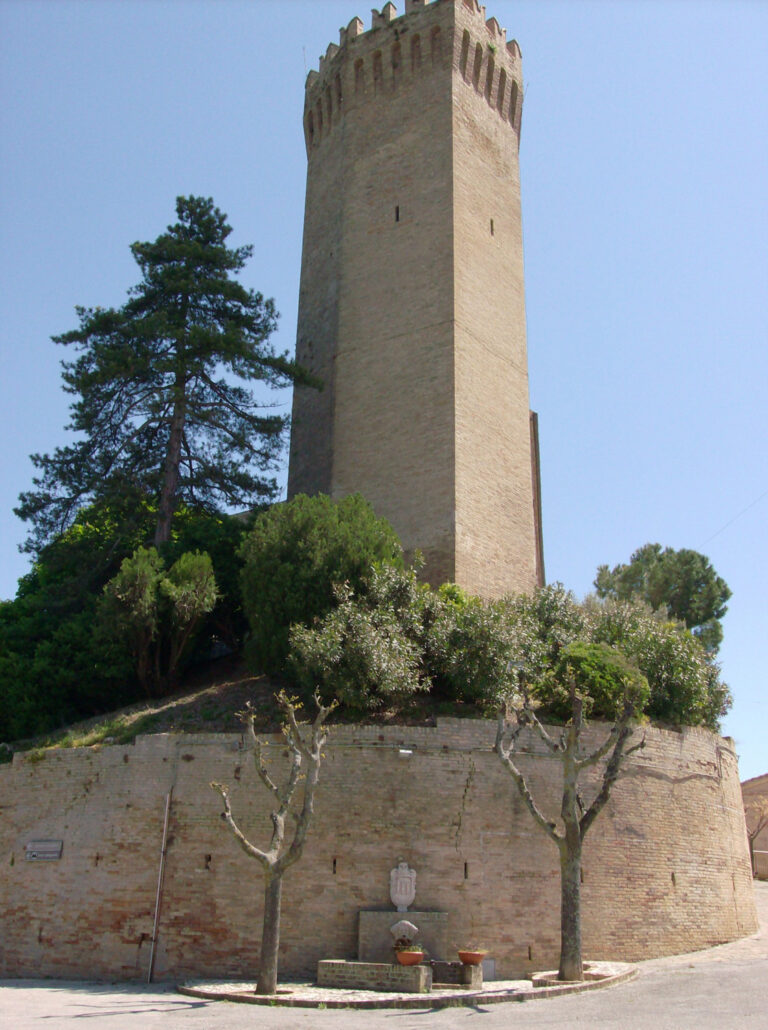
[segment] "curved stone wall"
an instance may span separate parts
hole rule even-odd
[[[193,975],[247,977],[256,971],[260,933],[262,880],[259,867],[241,851],[220,819],[221,801],[208,784],[214,779],[231,785],[234,811],[248,835],[266,844],[269,829],[265,795],[239,738],[231,735],[143,736],[133,745],[51,752],[37,762],[17,754],[12,765],[1,768],[0,877],[0,976],[147,978],[166,798],[172,789],[168,845],[154,965],[157,980]],[[389,870],[401,859],[417,870],[415,910],[446,912],[449,950],[475,942],[488,948],[500,979],[555,965],[560,942],[557,850],[534,823],[493,752],[494,727],[490,722],[441,719],[436,727],[335,726],[322,772],[315,824],[302,861],[287,873],[284,890],[281,975],[312,975],[318,958],[355,958],[360,910],[389,909]],[[594,959],[632,960],[701,948],[754,932],[756,924],[737,765],[732,742],[695,728],[681,733],[648,729],[645,748],[631,756],[610,801],[585,839],[583,911],[585,956]],[[558,809],[559,764],[535,751],[522,761],[534,793],[554,819]],[[32,840],[62,840],[60,860],[26,861],[24,848]],[[271,754],[277,772],[284,750],[276,744]]]

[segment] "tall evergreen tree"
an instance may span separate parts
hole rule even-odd
[[[157,504],[155,545],[169,541],[174,510],[181,501],[194,508],[211,510],[224,505],[250,505],[273,496],[277,487],[272,477],[287,419],[266,409],[244,384],[259,380],[273,388],[308,379],[286,355],[276,354],[268,341],[278,319],[274,304],[234,279],[252,253],[252,247],[228,248],[226,241],[232,230],[213,200],[189,196],[176,199],[177,222],[153,242],[132,244],[131,251],[142,272],[142,281],[129,291],[129,301],[119,309],[78,308],[79,328],[53,338],[55,342],[79,349],[79,357],[62,363],[65,389],[77,397],[71,406],[70,429],[81,435],[77,442],[31,458],[39,472],[30,491],[21,494],[16,513],[34,525],[25,549],[35,551],[71,524],[79,508],[92,501],[140,498]]]
[[[606,565],[599,565],[594,583],[598,597],[621,600],[642,599],[656,611],[663,608],[673,617],[685,623],[708,651],[716,653],[723,638],[721,621],[727,610],[727,601],[732,596],[728,585],[717,573],[706,556],[690,549],[677,550],[654,543],[644,545],[633,553],[628,564],[618,564],[611,569]]]

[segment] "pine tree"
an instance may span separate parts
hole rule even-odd
[[[154,241],[130,246],[143,280],[129,291],[129,299],[121,309],[78,308],[79,328],[53,338],[55,342],[79,349],[76,359],[62,362],[64,389],[77,397],[71,406],[70,429],[82,437],[74,443],[57,448],[52,455],[31,455],[38,471],[33,490],[21,494],[16,514],[34,525],[25,549],[35,551],[68,527],[82,506],[90,502],[138,499],[157,505],[155,545],[169,541],[174,510],[181,501],[195,509],[214,510],[223,506],[246,506],[274,497],[276,486],[273,475],[288,418],[265,409],[244,384],[259,381],[273,388],[308,379],[286,355],[276,354],[268,341],[278,318],[273,303],[234,279],[252,253],[252,247],[229,248],[226,243],[232,228],[210,198],[178,197],[176,222]]]

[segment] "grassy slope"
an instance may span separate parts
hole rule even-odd
[[[38,738],[14,742],[13,751],[40,752],[44,749],[130,743],[140,733],[175,733],[240,732],[243,727],[238,715],[250,701],[257,713],[256,730],[262,734],[279,730],[281,718],[274,696],[280,685],[266,676],[252,674],[242,665],[230,659],[223,659],[188,677],[180,690],[168,697],[140,702],[106,715],[101,715]],[[435,701],[427,693],[413,696],[407,707],[396,710],[380,709],[361,718],[360,713],[338,710],[330,721],[357,721],[419,725],[434,725],[437,714],[476,717],[481,714],[474,706]],[[0,759],[11,758],[9,749]]]

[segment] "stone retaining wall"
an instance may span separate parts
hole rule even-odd
[[[233,810],[245,833],[264,844],[268,838],[267,798],[237,735],[140,736],[134,745],[48,752],[39,762],[20,755],[0,770],[0,976],[146,978],[149,960],[166,796],[172,790],[167,858],[155,956],[156,979],[254,976],[258,965],[263,883],[259,867],[243,853],[221,820],[221,798],[208,786],[213,779],[231,785]],[[556,848],[534,823],[493,751],[494,725],[485,721],[440,720],[437,727],[335,726],[321,774],[315,821],[303,859],[285,875],[280,962],[282,976],[314,976],[319,959],[356,959],[360,909],[389,909],[389,870],[401,859],[417,870],[415,909],[448,913],[446,954],[430,957],[456,959],[456,949],[472,944],[487,948],[501,979],[556,965],[559,942],[559,869]],[[586,958],[629,961],[699,948],[752,933],[756,920],[736,759],[731,742],[699,729],[679,733],[648,729],[645,749],[632,755],[609,803],[585,839],[583,917]],[[559,805],[559,764],[535,752],[521,763],[545,809],[555,819]],[[31,840],[62,840],[61,859],[28,862],[24,849]],[[285,753],[276,741],[272,753],[276,775]]]

